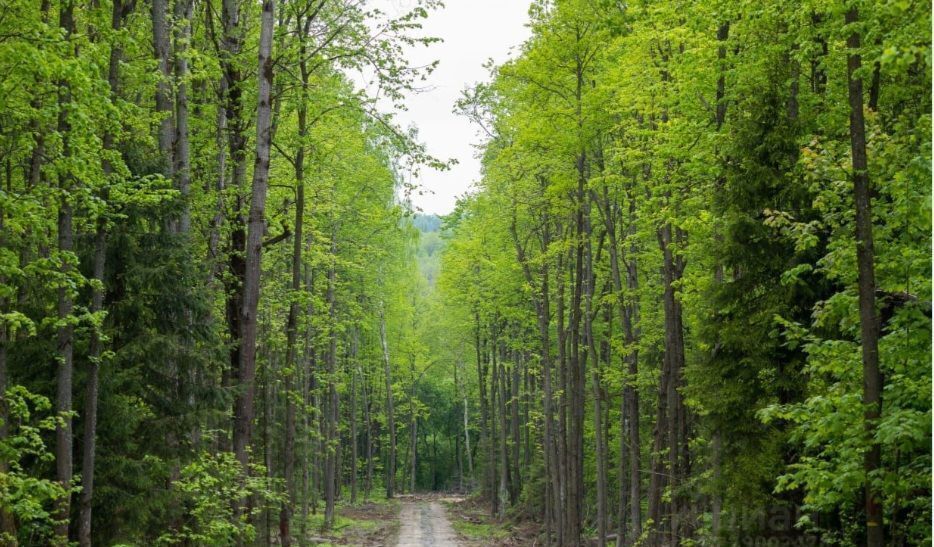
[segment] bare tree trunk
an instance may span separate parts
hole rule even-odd
[[[492,453],[492,446],[490,442],[490,431],[489,427],[490,415],[486,381],[486,367],[481,336],[481,323],[479,313],[474,311],[474,341],[476,357],[481,413],[480,449],[487,457],[487,462],[484,466],[481,494],[490,498],[491,504],[494,499],[492,469],[489,458]]]
[[[543,375],[543,420],[544,424],[543,449],[545,467],[548,478],[546,482],[546,500],[545,517],[547,542],[551,542],[551,524],[555,525],[559,541],[563,530],[561,519],[555,518],[554,512],[562,506],[560,480],[560,470],[554,436],[553,406],[554,396],[552,374],[552,363],[550,333],[550,296],[548,263],[544,261],[541,268],[538,297],[534,301],[538,323]],[[536,286],[525,250],[520,243],[514,217],[510,229],[520,265],[527,283],[531,286]],[[540,248],[545,253],[550,245],[550,232],[547,220],[542,223]]]
[[[325,458],[322,447],[322,440],[325,436],[323,415],[324,411],[320,391],[318,376],[317,355],[312,345],[311,372],[309,376],[309,387],[311,395],[311,401],[310,408],[314,409],[311,424],[312,435],[311,450],[313,457],[313,461],[310,466],[311,470],[311,513],[317,515],[319,498],[322,488],[322,478]],[[313,281],[308,285],[313,287]]]
[[[358,340],[358,332],[355,326],[352,335],[350,356],[351,362],[350,422],[351,428],[350,434],[351,454],[351,467],[350,471],[351,489],[351,503],[355,504],[357,500],[357,494],[358,486],[357,482],[358,448],[357,413],[357,366]]]
[[[300,537],[305,539],[307,532],[307,525],[309,513],[309,490],[310,486],[309,463],[311,456],[309,449],[311,433],[309,415],[309,377],[311,373],[309,366],[311,355],[310,327],[306,326],[304,337],[304,353],[300,369],[301,373],[300,379],[302,403],[301,409],[302,425],[302,442],[301,469],[302,477],[301,518],[299,526]],[[308,269],[306,266],[305,281],[306,290],[311,290]],[[309,303],[308,316],[312,315],[312,308]],[[294,499],[292,503],[294,509]]]
[[[308,76],[307,63],[304,53],[304,38],[299,48],[300,58],[299,67],[302,80],[301,94],[297,112],[298,124],[298,145],[294,160],[295,190],[295,206],[291,288],[292,294],[286,331],[286,368],[284,376],[285,388],[285,422],[284,471],[283,476],[287,487],[288,498],[282,505],[279,524],[281,544],[285,547],[291,545],[290,525],[296,499],[296,491],[294,483],[294,452],[296,428],[296,418],[292,395],[294,387],[294,377],[298,369],[297,356],[297,340],[300,303],[298,298],[302,280],[302,254],[304,242],[304,221],[305,187],[304,175],[305,149],[304,141],[307,135],[307,96]],[[302,17],[296,19],[296,31],[302,30]]]
[[[727,110],[725,75],[727,71],[725,64],[727,53],[726,41],[729,37],[730,24],[727,20],[718,27],[717,38],[719,43],[717,57],[720,65],[716,88],[716,98],[717,102],[715,117],[716,128],[719,133],[724,123]],[[711,524],[712,534],[715,541],[719,541],[721,518],[722,502],[721,485],[720,487],[722,439],[718,425],[713,434],[712,453],[713,480],[714,484],[711,502]],[[790,98],[786,106],[789,117],[793,118],[797,116],[798,106],[797,98],[799,66],[796,61],[790,61],[792,65],[792,78]],[[723,264],[717,263],[715,273],[715,280],[718,284],[724,281],[724,269]],[[718,193],[724,184],[724,175],[720,174],[716,183]],[[718,243],[722,241],[722,236],[717,232],[714,237]]]
[[[321,478],[324,465],[324,455],[321,448],[324,435],[323,405],[319,390],[317,353],[313,344],[309,344],[311,356],[308,384],[310,395],[310,403],[309,407],[312,411],[312,417],[310,425],[312,462],[310,462],[311,487],[310,492],[311,513],[317,515],[318,501],[321,489]],[[314,284],[313,271],[306,286],[310,292]],[[314,341],[314,333],[309,338]]]
[[[272,378],[275,374],[272,357],[270,358],[267,365],[262,371],[261,375],[262,397],[262,442],[265,472],[267,481],[271,481],[274,475],[273,466],[273,450],[271,438],[274,411],[273,407],[275,396]],[[263,535],[266,547],[270,547],[272,543],[273,509],[270,504],[266,504],[263,511],[265,518],[265,525],[263,531]]]
[[[388,451],[386,494],[387,498],[393,498],[395,491],[396,459],[396,431],[393,398],[390,357],[386,332],[386,326],[383,306],[381,302],[379,313],[380,319],[380,335],[384,361],[384,375],[386,391],[386,398],[387,426],[389,430],[390,441]]]
[[[567,504],[567,531],[564,544],[574,547],[581,543],[583,511],[583,463],[584,373],[585,365],[581,353],[581,324],[584,277],[583,271],[584,195],[586,155],[581,151],[577,160],[578,180],[577,195],[577,209],[575,213],[575,233],[577,240],[574,247],[573,288],[571,299],[569,326],[570,354],[568,364],[568,402],[570,415],[568,420],[567,439],[568,446],[566,463],[568,471]]]
[[[336,227],[332,226],[330,252],[331,256],[328,271],[326,299],[328,307],[329,323],[329,346],[327,356],[327,387],[328,395],[325,445],[325,513],[323,529],[330,530],[334,524],[338,474],[337,453],[339,440],[338,433],[338,406],[339,402],[336,384],[337,337],[336,320],[336,256],[337,247],[336,242]]]
[[[512,437],[511,454],[512,462],[510,488],[510,504],[515,505],[518,501],[522,486],[520,464],[521,440],[521,432],[519,422],[519,407],[520,397],[519,393],[520,381],[520,369],[519,362],[522,358],[521,352],[515,352],[515,356],[512,360],[512,375],[510,385],[511,400],[510,401],[511,417],[510,422]]]
[[[569,530],[567,505],[569,484],[569,468],[567,464],[568,400],[569,385],[568,380],[567,331],[565,323],[566,313],[565,294],[566,290],[565,253],[559,253],[556,270],[556,288],[557,338],[559,368],[558,381],[559,398],[556,443],[556,458],[558,474],[558,503],[555,507],[556,516],[560,518],[558,541],[558,545],[565,545]]]
[[[372,489],[374,467],[373,446],[373,424],[370,406],[372,399],[368,393],[369,385],[369,375],[365,373],[361,367],[360,374],[363,383],[361,392],[364,415],[365,441],[366,455],[366,473],[364,485],[364,498],[368,500]]]
[[[454,451],[457,469],[458,482],[457,492],[464,492],[464,470],[463,457],[459,435],[454,435]],[[448,441],[448,445],[450,448],[450,438]]]
[[[882,398],[883,380],[879,362],[878,343],[880,332],[880,326],[875,300],[876,283],[875,278],[872,216],[864,115],[863,82],[859,72],[861,68],[861,36],[858,30],[852,30],[847,38],[848,54],[847,58],[851,148],[856,224],[856,241],[861,340],[862,344],[864,417],[866,433],[870,446],[864,458],[865,486],[866,541],[867,547],[877,547],[884,544],[884,530],[882,496],[873,482],[873,477],[881,467],[881,448],[875,436],[882,410]],[[851,6],[845,14],[845,24],[855,26],[859,21],[857,6]]]
[[[73,312],[72,296],[68,284],[63,284],[58,290],[58,305],[57,316],[60,323],[57,332],[57,352],[58,356],[56,410],[60,420],[56,427],[56,478],[66,491],[70,492],[73,477],[72,428],[73,341],[74,333],[70,318]],[[70,255],[74,252],[73,218],[72,204],[68,200],[68,195],[74,182],[69,175],[62,174],[59,181],[63,193],[58,214],[58,247],[61,263],[61,272],[65,277],[72,271]],[[66,157],[71,154],[69,139],[70,124],[65,106],[70,100],[69,84],[63,80],[59,87],[59,105],[58,130],[64,136],[62,154]],[[62,497],[57,504],[55,532],[56,541],[65,544],[68,540],[71,502],[70,493]],[[73,0],[67,0],[61,8],[59,24],[69,42],[75,29]]]
[[[62,325],[58,328],[57,339],[58,358],[56,411],[62,420],[56,427],[56,467],[58,480],[66,490],[70,489],[73,471],[72,456],[72,416],[73,350],[73,327],[68,320],[73,310],[72,298],[68,287],[60,287],[58,291],[58,318]],[[71,269],[70,260],[63,257],[73,251],[72,207],[65,197],[62,202],[58,217],[58,248],[63,258],[62,273],[67,276]],[[56,535],[64,541],[68,536],[68,521],[70,517],[70,495],[65,495],[59,503],[57,518],[62,522],[56,526]]]
[[[590,223],[585,224],[585,210],[588,206],[585,195],[585,186],[587,182],[587,154],[581,142],[576,162],[577,187],[575,193],[574,229],[575,239],[573,251],[573,290],[571,300],[569,325],[570,343],[570,357],[568,363],[568,387],[570,414],[567,432],[568,446],[566,463],[568,471],[567,502],[567,526],[565,544],[572,547],[580,545],[583,522],[583,449],[585,390],[585,362],[581,355],[581,321],[584,284],[584,245],[585,229]],[[575,59],[575,104],[578,138],[583,138],[583,118],[582,114],[584,79],[584,62],[578,52]],[[577,38],[579,45],[580,33],[578,29]]]
[[[533,431],[531,415],[531,410],[533,403],[533,398],[537,383],[532,378],[529,365],[530,358],[529,353],[524,353],[523,362],[523,386],[522,405],[524,440],[523,453],[523,472],[526,477],[531,477],[531,470],[533,454]]]
[[[90,547],[92,538],[92,513],[93,505],[99,382],[99,369],[102,347],[100,334],[96,329],[92,332],[89,347],[89,366],[85,399],[84,434],[82,457],[82,489],[80,497],[80,511],[78,525],[78,539],[81,547]],[[98,222],[95,243],[93,277],[100,285],[93,287],[90,311],[93,315],[103,309],[103,282],[106,263],[106,250],[107,242],[106,219],[100,218]],[[122,50],[117,43],[112,43],[110,52],[108,71],[108,80],[111,98],[115,99],[119,92],[119,66],[122,56]],[[132,8],[132,4],[125,6],[121,0],[113,0],[111,27],[114,32],[119,32],[122,27],[123,20]],[[107,131],[102,140],[103,147],[108,150],[113,149],[113,134]],[[112,167],[108,161],[104,161],[103,170],[107,175],[112,171]]]
[[[222,0],[222,21],[224,29],[220,58],[223,75],[222,90],[225,94],[224,115],[218,117],[218,133],[227,128],[227,142],[230,157],[233,162],[231,182],[236,193],[229,238],[228,261],[229,276],[225,276],[225,312],[230,342],[229,357],[229,368],[223,371],[222,385],[227,389],[234,380],[241,364],[242,342],[242,315],[246,269],[245,261],[246,223],[243,213],[243,200],[246,171],[247,152],[246,123],[243,114],[242,82],[243,78],[238,60],[242,48],[243,32],[241,25],[239,0]],[[222,201],[223,193],[218,191],[219,212],[224,208]],[[221,169],[219,180],[225,176]],[[231,444],[235,434],[231,430]],[[221,122],[226,123],[226,128],[221,128]]]
[[[627,454],[629,476],[627,480],[629,491],[620,493],[620,510],[624,511],[628,500],[630,525],[633,539],[641,536],[641,498],[639,408],[639,395],[634,385],[638,372],[638,339],[636,323],[638,306],[633,295],[638,290],[638,279],[635,256],[637,249],[634,241],[630,243],[627,261],[621,258],[621,244],[617,236],[617,207],[611,202],[605,186],[602,197],[603,216],[609,242],[610,272],[614,291],[622,296],[624,290],[623,283],[622,266],[626,267],[626,288],[630,296],[617,298],[617,311],[623,330],[625,349],[624,361],[627,365],[628,377],[624,384],[620,415],[620,441],[621,465],[623,453]],[[627,194],[629,205],[629,237],[633,237],[635,228],[635,202],[630,188]],[[617,545],[623,545],[626,537],[625,516],[620,513]],[[620,475],[625,471],[621,467]]]
[[[174,127],[171,77],[172,78],[168,13],[168,0],[152,0],[151,5],[152,35],[154,56],[157,62],[159,79],[156,86],[155,99],[155,107],[159,120],[158,142],[160,155],[161,174],[170,181],[173,177],[173,153]]]
[[[84,547],[91,545],[91,521],[93,501],[98,403],[99,379],[99,368],[102,350],[102,343],[100,334],[96,328],[92,330],[89,348],[89,366],[85,402],[84,439],[82,455],[82,489],[80,497],[80,508],[78,537],[80,545]],[[106,257],[107,234],[105,220],[99,219],[95,242],[93,278],[101,284],[93,288],[91,305],[89,311],[97,314],[103,307],[103,281]]]
[[[499,460],[498,465],[499,476],[498,483],[498,517],[501,519],[505,517],[505,513],[508,502],[508,472],[509,466],[507,444],[509,433],[507,425],[507,413],[506,396],[507,390],[505,384],[506,371],[503,357],[499,352],[498,343],[493,349],[493,355],[499,355],[499,359],[493,362],[493,377],[492,386],[495,393],[496,401],[494,405],[499,415],[499,428],[500,434],[497,440]]]
[[[220,243],[221,229],[225,216],[225,203],[224,194],[226,183],[227,135],[227,110],[226,105],[229,99],[228,94],[227,77],[223,76],[219,78],[217,95],[218,103],[216,117],[215,132],[216,158],[217,170],[215,186],[215,213],[211,220],[208,238],[208,258],[211,265],[211,277],[218,280],[221,276]],[[213,16],[209,13],[207,18],[210,22]]]
[[[625,386],[620,400],[619,413],[619,441],[618,482],[619,486],[616,547],[622,547],[628,542],[627,512],[632,505],[638,504],[640,500],[634,500],[630,497],[632,493],[628,471],[628,447],[632,440],[627,437],[629,427],[628,416],[628,400],[626,394]]]
[[[629,193],[629,233],[630,243],[627,264],[627,289],[631,295],[623,316],[624,335],[628,349],[626,358],[629,378],[626,387],[626,398],[628,402],[629,437],[630,505],[630,519],[633,537],[638,538],[642,533],[641,506],[641,451],[640,428],[640,402],[639,393],[635,385],[638,374],[639,353],[638,349],[639,337],[639,305],[637,293],[639,286],[636,254],[638,250],[635,239],[636,221],[636,205],[633,191]]]
[[[175,76],[176,80],[175,115],[176,124],[175,131],[174,164],[173,174],[176,181],[176,187],[180,192],[183,204],[177,228],[177,233],[186,234],[190,231],[190,202],[189,198],[191,177],[189,133],[188,82],[189,74],[188,51],[191,38],[191,22],[193,14],[193,0],[176,0],[174,9],[175,19]]]
[[[416,489],[417,468],[418,454],[417,438],[418,428],[418,419],[415,410],[415,388],[413,384],[410,402],[410,427],[409,454],[410,458],[409,485],[409,492],[414,493]]]
[[[301,454],[302,494],[301,519],[298,526],[299,537],[303,538],[307,536],[308,530],[308,490],[310,486],[308,467],[308,460],[312,457],[308,449],[310,432],[308,416],[309,410],[308,394],[307,349],[300,370],[299,382],[301,386],[302,402],[302,431]],[[290,529],[282,533],[282,537],[291,536],[291,519],[290,522]],[[292,508],[295,509],[295,500],[292,500]],[[309,344],[306,336],[306,348]]]
[[[713,441],[713,479],[716,490],[712,500],[712,508],[711,523],[712,535],[715,541],[720,540],[721,524],[722,498],[719,491],[719,485],[721,478],[721,461],[722,443],[720,431],[715,431]]]
[[[257,313],[260,291],[260,267],[262,252],[262,240],[265,230],[265,209],[267,193],[271,139],[271,92],[273,76],[272,41],[274,21],[275,0],[263,0],[258,60],[259,72],[258,98],[256,116],[257,139],[245,257],[245,270],[243,292],[244,298],[240,314],[241,318],[240,359],[238,377],[239,389],[235,400],[233,448],[237,459],[243,468],[243,473],[248,473],[249,458],[248,449],[252,435],[253,407],[255,390]]]
[[[607,532],[607,494],[606,490],[607,474],[607,459],[605,441],[603,437],[603,419],[600,358],[597,352],[593,332],[593,301],[595,278],[593,270],[591,212],[589,193],[583,198],[583,228],[582,239],[584,254],[583,276],[584,308],[583,314],[584,324],[584,335],[586,339],[586,348],[592,359],[592,388],[594,400],[594,429],[596,452],[597,519],[598,547],[605,547]]]
[[[473,464],[470,443],[469,420],[469,405],[468,396],[466,388],[466,380],[461,377],[460,381],[455,380],[463,402],[463,432],[464,436],[468,475],[473,478]],[[464,365],[458,354],[457,362],[455,370],[455,375]]]
[[[304,207],[303,150],[300,149],[296,159],[295,173],[296,179],[296,204],[292,264],[292,296],[286,330],[286,369],[284,373],[285,424],[283,460],[283,476],[289,498],[281,506],[279,527],[281,544],[287,546],[291,544],[290,522],[296,499],[296,491],[294,483],[294,456],[296,425],[295,407],[292,398],[294,387],[294,377],[298,369],[297,356],[297,335],[300,306],[297,293],[301,290],[301,275]]]
[[[664,458],[665,440],[669,427],[669,420],[667,395],[670,378],[670,368],[667,358],[664,357],[659,382],[656,415],[653,431],[653,436],[651,468],[648,497],[648,517],[651,522],[651,535],[649,539],[650,545],[661,545],[665,534],[664,528],[666,523],[664,519],[662,503],[663,503],[662,494],[668,481],[669,473],[666,468]]]
[[[665,398],[668,415],[667,426],[668,470],[671,493],[670,512],[671,541],[678,544],[681,540],[684,511],[683,495],[679,490],[686,468],[686,411],[680,390],[684,364],[684,349],[681,305],[675,293],[675,287],[681,278],[683,268],[680,259],[672,252],[673,239],[672,226],[666,223],[658,232],[659,243],[663,254],[663,270],[664,291],[663,300],[665,316],[665,350],[664,359],[667,379],[664,393],[660,391],[660,398]]]
[[[488,355],[489,361],[487,365],[490,371],[488,388],[489,398],[489,413],[488,456],[488,461],[490,480],[491,512],[492,517],[501,518],[501,506],[499,492],[499,481],[498,467],[499,457],[499,430],[497,401],[498,397],[497,374],[497,357],[498,339],[496,331],[495,319],[493,319],[492,333],[488,345]]]

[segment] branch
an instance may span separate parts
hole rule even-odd
[[[286,239],[291,236],[291,232],[289,226],[285,225],[282,233],[266,240],[262,244],[263,248],[269,247]]]

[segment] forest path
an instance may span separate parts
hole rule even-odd
[[[415,499],[404,501],[399,516],[401,525],[398,538],[397,547],[456,547],[460,544],[442,505],[438,499]]]

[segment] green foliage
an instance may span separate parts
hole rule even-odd
[[[179,479],[173,483],[173,493],[178,501],[185,507],[186,516],[178,528],[159,537],[157,543],[174,545],[192,542],[205,545],[220,545],[254,541],[256,532],[251,520],[261,512],[262,503],[282,503],[281,486],[266,478],[264,467],[253,464],[246,476],[233,453],[225,452],[214,454],[202,452],[197,459],[183,468]],[[235,502],[243,503],[248,500],[254,500],[252,512],[235,512]]]
[[[462,200],[451,216],[439,287],[459,321],[460,336],[467,341],[514,321],[504,336],[511,347],[528,348],[538,360],[550,352],[557,371],[565,371],[574,326],[575,250],[594,248],[594,333],[610,352],[599,378],[600,387],[614,394],[631,385],[641,397],[641,459],[667,465],[669,447],[656,419],[671,396],[659,392],[666,356],[679,350],[671,335],[683,337],[685,360],[681,393],[689,412],[685,427],[691,472],[680,488],[666,488],[659,497],[708,507],[684,515],[698,541],[730,543],[808,533],[828,542],[860,544],[865,533],[861,496],[867,481],[883,492],[887,535],[910,543],[930,541],[929,497],[931,419],[930,310],[930,9],[925,5],[857,2],[861,23],[847,27],[842,5],[782,2],[760,4],[641,2],[621,4],[568,1],[535,3],[530,13],[532,34],[517,58],[491,70],[492,80],[466,92],[457,107],[487,133],[479,192]],[[882,419],[869,439],[864,418],[849,111],[846,37],[860,31],[872,201],[884,389]],[[681,268],[671,285],[683,314],[683,327],[666,322],[661,236],[666,225],[675,234],[667,248]],[[616,429],[616,395],[607,396],[610,460],[625,460],[626,431]],[[778,531],[756,517],[778,507],[793,509],[801,527]],[[866,478],[862,460],[873,440],[882,446],[884,472]],[[535,306],[549,298],[548,341],[535,342]],[[545,484],[534,480],[522,503],[539,512]],[[616,311],[621,305],[637,328],[636,340],[628,340]],[[610,246],[621,256],[623,286],[613,285]],[[583,463],[588,496],[595,490],[596,458]],[[611,492],[625,492],[626,477],[610,469]],[[581,242],[580,218],[592,226],[590,240]],[[639,374],[628,374],[626,358],[638,359]],[[711,537],[715,510],[722,537]],[[558,392],[555,404],[567,404],[567,395]],[[587,443],[602,433],[585,430]],[[594,418],[588,401],[584,423]],[[583,177],[583,196],[574,187]]]
[[[598,486],[609,492],[610,524],[627,503],[642,507],[642,540],[727,544],[813,535],[826,543],[861,544],[865,535],[862,492],[868,483],[882,494],[886,534],[895,545],[931,541],[931,10],[923,2],[789,2],[538,0],[529,9],[530,38],[484,82],[466,91],[454,108],[483,128],[482,181],[444,218],[409,211],[410,180],[422,169],[447,167],[380,106],[399,108],[436,65],[411,66],[407,50],[439,40],[421,33],[421,24],[441,2],[421,0],[394,15],[350,0],[275,2],[272,147],[258,305],[243,306],[243,255],[256,138],[260,1],[166,1],[164,37],[157,36],[159,2],[11,0],[0,14],[0,379],[5,394],[0,406],[0,533],[2,542],[54,543],[55,504],[69,500],[68,520],[78,518],[84,449],[95,432],[94,544],[228,544],[273,538],[280,515],[291,516],[294,539],[320,524],[311,514],[322,497],[331,509],[349,490],[366,498],[387,481],[389,453],[394,453],[398,489],[476,488],[509,518],[548,520],[549,495],[580,480],[581,529],[598,530]],[[848,84],[863,79],[883,389],[881,418],[865,423]],[[233,459],[231,419],[237,397],[246,397],[254,416],[249,470]],[[240,377],[243,313],[257,316],[256,380]],[[490,542],[502,537],[501,525],[462,524],[462,533]],[[778,530],[762,518],[776,508],[792,511],[799,527]],[[627,500],[629,458],[635,453],[643,500]],[[863,457],[874,442],[882,448],[882,469],[867,477]],[[850,75],[848,37],[861,37],[862,70]],[[557,469],[560,459],[580,440],[580,469]],[[368,520],[339,516],[332,526],[369,528]],[[379,96],[358,89],[356,72],[371,76]],[[68,461],[75,491],[52,479]],[[72,448],[52,439],[69,423]],[[858,9],[859,23],[844,23],[849,8]],[[630,414],[636,395],[641,403],[638,422]]]
[[[6,421],[0,424],[4,433],[0,441],[0,517],[6,521],[12,518],[15,523],[11,533],[8,529],[0,531],[0,541],[6,544],[15,544],[19,541],[51,541],[52,528],[56,520],[51,510],[55,502],[66,495],[66,491],[59,482],[33,476],[28,466],[33,462],[47,464],[53,461],[53,456],[47,449],[43,436],[54,430],[59,420],[51,413],[51,403],[47,398],[30,392],[22,386],[15,386],[7,389],[2,402],[6,411]]]

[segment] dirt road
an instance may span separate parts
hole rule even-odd
[[[460,544],[441,503],[436,500],[420,500],[404,501],[399,516],[401,525],[397,547],[456,547]]]

